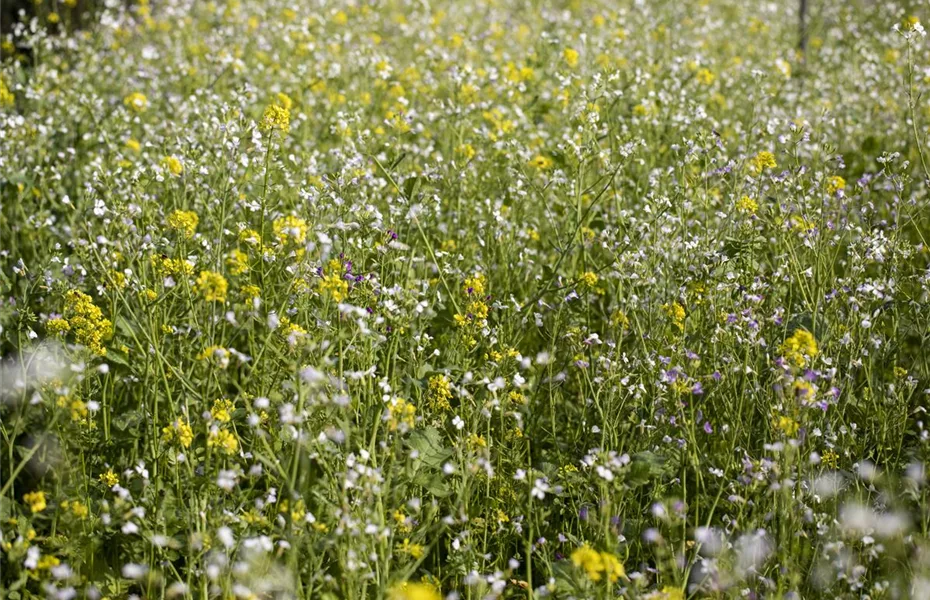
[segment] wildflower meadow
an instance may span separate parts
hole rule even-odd
[[[921,2],[685,0],[358,0],[35,0],[0,38],[0,599],[468,600],[521,599],[930,599],[930,205],[930,49],[922,21],[930,6]]]

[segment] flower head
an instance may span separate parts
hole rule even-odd
[[[270,132],[275,130],[280,131],[282,135],[286,135],[289,131],[290,127],[290,113],[289,109],[277,104],[269,104],[264,111],[260,127],[262,130]]]
[[[139,92],[135,92],[126,96],[123,101],[124,105],[135,113],[142,113],[147,109],[149,104],[146,96]]]
[[[193,237],[199,222],[199,217],[195,212],[191,211],[176,210],[168,217],[167,221],[170,227],[175,230],[180,232],[184,237],[189,238]]]
[[[209,271],[201,271],[196,281],[196,289],[204,298],[208,302],[225,302],[228,288],[228,283],[221,273]]]

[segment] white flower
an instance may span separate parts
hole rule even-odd
[[[531,496],[541,500],[545,498],[545,494],[551,490],[551,488],[548,483],[546,479],[542,478],[537,478],[531,491]]]

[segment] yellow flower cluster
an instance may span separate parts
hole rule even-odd
[[[148,101],[146,96],[139,92],[135,92],[126,96],[123,101],[124,105],[135,113],[142,113],[148,108]]]
[[[241,275],[249,270],[249,264],[248,255],[244,252],[238,249],[233,249],[227,256],[226,261],[226,265],[231,275],[236,276]]]
[[[388,600],[442,600],[442,596],[436,586],[430,583],[415,583],[405,582],[392,588],[388,595]]]
[[[176,156],[165,156],[161,162],[163,168],[164,168],[174,176],[179,176],[183,173],[184,169],[182,162]]]
[[[626,577],[625,570],[622,564],[613,554],[606,552],[598,552],[586,544],[572,552],[571,561],[575,566],[584,570],[587,577],[592,581],[600,581],[605,578],[612,583]]]
[[[208,302],[225,302],[228,288],[228,283],[221,273],[209,271],[201,271],[196,281],[196,289],[204,298]]]
[[[104,318],[101,310],[95,305],[89,296],[77,290],[69,290],[66,294],[66,314],[69,327],[78,343],[83,345],[96,355],[103,356],[107,353],[102,342],[111,334],[112,322]]]
[[[399,398],[394,400],[389,404],[386,418],[389,430],[393,432],[398,430],[405,431],[414,427],[415,423],[416,409],[415,404]]]
[[[10,90],[7,85],[1,77],[0,80],[0,107],[7,107],[15,105],[15,96]]]
[[[845,181],[842,177],[838,176],[832,176],[827,180],[826,189],[828,194],[833,195],[839,191],[845,189],[846,185]]]
[[[193,432],[190,424],[186,421],[179,418],[162,429],[163,440],[169,443],[177,439],[179,444],[185,448],[189,448],[193,440]]]
[[[168,225],[173,229],[180,232],[184,237],[189,238],[193,237],[199,222],[199,217],[195,212],[191,211],[175,210],[167,219]]]
[[[761,151],[750,161],[755,172],[760,173],[767,168],[776,168],[777,166],[774,156],[771,152],[765,151]]]
[[[158,274],[162,276],[188,276],[193,274],[194,270],[194,265],[189,261],[185,259],[179,258],[174,259],[161,256],[154,256],[152,259],[153,266]]]
[[[78,500],[74,500],[70,502],[66,501],[62,502],[60,506],[63,510],[71,512],[77,519],[85,519],[89,514],[89,507]]]
[[[340,262],[334,259],[329,262],[326,272],[318,284],[319,292],[323,295],[327,295],[333,298],[336,302],[340,302],[347,297],[349,290],[349,286],[347,281],[342,275],[342,266]]]
[[[421,558],[425,552],[423,546],[419,544],[410,542],[409,538],[404,538],[403,543],[397,545],[396,548],[397,552],[407,555],[415,559]]]
[[[428,385],[427,400],[430,407],[433,411],[444,411],[451,410],[451,405],[449,401],[452,397],[449,380],[444,375],[435,375],[429,379]]]
[[[228,455],[234,454],[238,449],[238,441],[234,434],[226,430],[219,429],[211,432],[207,442],[208,447],[216,447],[221,449]]]
[[[782,356],[791,364],[799,368],[805,367],[810,359],[816,358],[819,353],[817,342],[813,335],[809,331],[800,328],[795,331],[793,335],[784,341],[779,350]]]
[[[678,329],[683,330],[684,328],[684,323],[686,316],[686,312],[683,306],[679,302],[674,302],[670,304],[665,304],[661,307],[671,321]]]
[[[649,594],[644,597],[648,600],[685,600],[684,592],[679,588],[669,586],[665,586],[660,590]]]
[[[226,423],[225,422],[230,422],[232,413],[235,409],[234,403],[227,399],[216,399],[213,403],[210,413],[212,418],[217,421]]]
[[[289,109],[278,104],[270,104],[265,108],[260,126],[260,129],[270,132],[277,130],[281,132],[282,135],[286,135],[289,131],[290,127],[290,113]]]
[[[286,216],[276,219],[273,223],[273,232],[279,243],[283,245],[291,244],[296,245],[300,245],[305,242],[308,229],[308,224],[305,220],[295,216]]]
[[[710,85],[715,80],[715,76],[713,72],[706,68],[702,68],[697,72],[695,77],[697,81],[703,85]]]
[[[33,514],[43,511],[47,507],[45,495],[43,491],[37,491],[33,492],[27,493],[23,496],[23,500],[28,506]]]
[[[748,196],[744,195],[737,201],[735,206],[738,212],[749,214],[755,214],[758,209],[758,204],[755,200]]]
[[[119,478],[116,474],[112,469],[108,469],[105,473],[103,473],[99,476],[99,480],[106,486],[110,488],[119,483]]]
[[[579,283],[581,287],[588,289],[593,289],[597,284],[599,280],[598,275],[593,272],[589,271],[582,274],[579,278]]]

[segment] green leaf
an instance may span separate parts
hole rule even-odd
[[[420,460],[428,466],[439,469],[452,455],[452,450],[443,446],[441,433],[437,428],[416,429],[411,433],[406,442],[409,448],[416,451]]]
[[[633,455],[629,471],[625,480],[626,484],[632,487],[637,487],[646,484],[662,477],[670,472],[670,466],[665,458],[650,451],[644,451]]]
[[[407,200],[412,200],[418,189],[420,183],[421,177],[415,176],[407,179],[404,183],[403,187],[403,191],[404,195]]]

